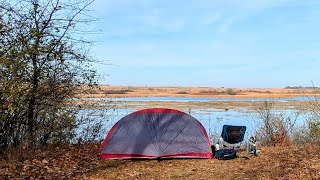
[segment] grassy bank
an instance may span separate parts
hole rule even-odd
[[[94,97],[99,98],[108,96],[109,97],[211,97],[250,98],[283,98],[301,96],[316,96],[320,94],[318,89],[309,88],[305,89],[276,88],[235,88],[213,87],[161,87],[139,86],[116,86],[100,85],[100,89],[90,90],[86,94],[82,93],[78,93],[78,97]]]
[[[231,109],[236,110],[246,111],[251,112],[249,111],[255,110],[259,107],[265,102],[263,101],[222,101],[200,102],[192,102],[158,101],[129,101],[121,102],[113,101],[111,97],[111,99],[107,101],[103,101],[81,100],[78,101],[79,105],[86,107],[99,107],[120,108],[139,109],[159,107],[163,107],[177,109],[182,111],[187,112],[191,109],[200,109],[204,110],[209,109],[214,109],[227,110]],[[277,101],[273,102],[273,107],[277,109],[289,109],[304,110],[310,101]]]

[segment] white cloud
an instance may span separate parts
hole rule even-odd
[[[106,18],[100,26],[107,27],[106,35],[127,35],[127,36],[139,33],[147,33],[157,31],[179,32],[185,28],[197,28],[208,25],[215,24],[218,26],[214,31],[221,33],[228,32],[232,25],[241,19],[268,8],[279,6],[297,1],[295,0],[245,0],[241,1],[235,0],[224,1],[212,0],[204,0],[194,1],[190,0],[181,2],[153,0],[96,0],[93,7],[99,16]]]
[[[212,0],[162,1],[154,1],[140,0],[136,1],[126,0],[98,0],[99,12],[105,16],[105,20],[100,25],[104,31],[104,42],[96,49],[97,55],[101,58],[107,57],[114,64],[120,65],[122,69],[134,69],[135,67],[160,70],[174,69],[177,73],[184,73],[185,78],[189,76],[186,69],[192,69],[195,73],[199,73],[199,82],[207,76],[222,76],[222,86],[230,77],[229,82],[233,82],[231,76],[235,74],[258,82],[257,77],[263,77],[267,80],[275,79],[282,74],[287,74],[286,81],[292,74],[292,68],[303,76],[312,77],[312,73],[305,73],[311,71],[318,75],[315,67],[319,67],[320,60],[319,45],[315,45],[320,39],[315,33],[319,26],[319,9],[320,1],[281,0],[245,0],[241,1],[235,0],[224,1]],[[312,41],[314,47],[307,47],[308,41]],[[300,12],[301,5],[306,12]],[[300,19],[290,19],[296,16]],[[179,82],[178,78],[171,80]]]

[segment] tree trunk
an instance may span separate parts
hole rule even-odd
[[[30,97],[28,105],[27,124],[27,129],[29,136],[30,140],[29,138],[31,144],[29,145],[35,145],[35,135],[36,127],[35,129],[36,121],[35,123],[36,118],[34,114],[35,110],[36,104],[37,95],[36,94],[38,90],[39,84],[40,71],[39,70],[37,66],[37,59],[36,55],[33,55],[32,59],[33,63],[33,73],[31,85],[32,89],[31,87]]]

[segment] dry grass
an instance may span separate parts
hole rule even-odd
[[[221,101],[199,102],[185,102],[171,101],[173,102],[167,101],[138,101],[140,102],[132,101],[128,101],[124,103],[120,102],[114,102],[114,108],[118,108],[141,109],[153,107],[162,107],[176,109],[185,112],[192,110],[196,110],[198,109],[211,111],[213,109],[219,109],[223,111],[226,109],[229,110],[236,110],[246,112],[256,111],[262,105],[260,101],[247,101]],[[303,110],[310,101],[282,101],[284,102],[279,101],[279,102],[274,103],[273,108],[278,109],[284,109],[293,108],[299,110]],[[106,104],[106,102],[102,100],[101,101],[79,100],[77,103],[83,107],[99,107]],[[111,101],[112,103],[112,98]]]
[[[196,159],[166,160],[160,161],[152,160],[134,161],[128,160],[112,160],[106,161],[100,164],[100,168],[101,170],[90,175],[91,179],[320,179],[320,152],[318,147],[312,146],[308,146],[307,148],[287,147],[263,147],[260,155],[256,157],[254,156],[249,156],[226,161],[214,159]]]
[[[248,98],[255,98],[259,97],[272,98],[286,97],[303,96],[310,96],[319,95],[319,93],[311,89],[305,89],[301,90],[293,89],[271,88],[223,88],[201,87],[144,87],[122,86],[107,86],[101,85],[99,91],[97,90],[88,94],[78,94],[78,96],[85,97],[141,97],[148,97],[153,96],[162,97],[160,96],[169,97],[167,96],[174,97],[225,97]],[[229,91],[233,91],[232,95]]]
[[[100,145],[96,144],[88,144],[86,145],[65,145],[57,147],[49,147],[36,150],[28,153],[27,149],[20,157],[11,157],[6,161],[0,158],[0,179],[110,179],[209,179],[320,179],[320,148],[317,146],[308,145],[302,148],[293,146],[287,147],[261,147],[261,153],[257,157],[246,154],[242,151],[242,158],[238,158],[226,161],[214,159],[175,159],[158,161],[154,160],[111,160],[101,161],[99,157],[99,151]]]

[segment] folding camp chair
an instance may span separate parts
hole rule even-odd
[[[241,147],[243,143],[244,137],[246,130],[246,126],[238,126],[228,125],[224,125],[222,131],[220,139],[220,142],[222,150],[223,151],[229,150],[228,152],[230,156],[236,156],[236,152],[240,153]],[[235,153],[232,153],[233,152]]]

